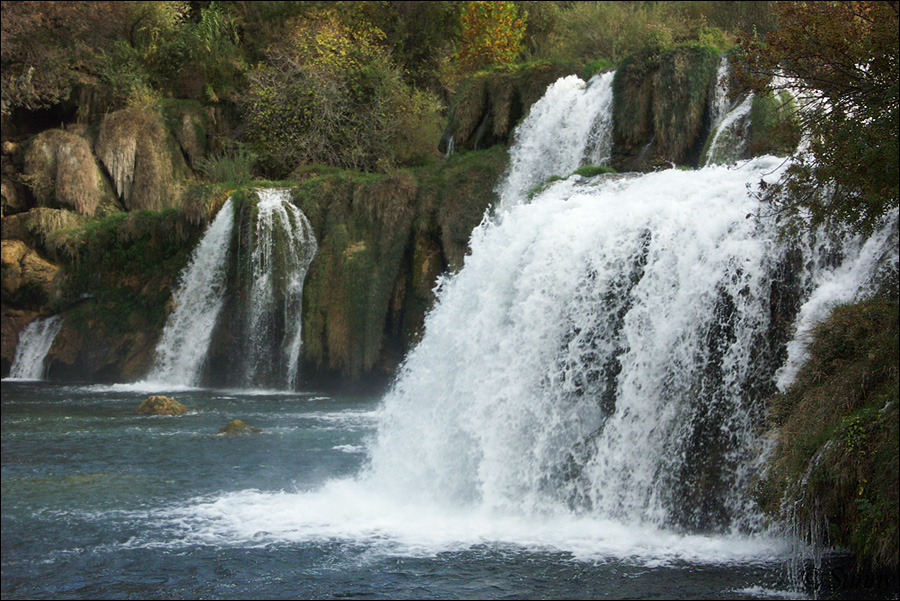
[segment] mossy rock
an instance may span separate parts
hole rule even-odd
[[[157,110],[152,108],[130,108],[111,113],[105,117],[101,124],[95,147],[96,154],[111,175],[116,193],[128,210],[148,209],[157,211],[179,206],[182,184],[191,175],[178,143],[167,128],[163,118]]]
[[[618,171],[644,171],[668,163],[698,166],[709,125],[709,100],[715,89],[719,55],[717,48],[700,45],[683,45],[664,51],[646,51],[628,57],[616,72],[614,83],[614,131],[613,163]]]
[[[239,419],[234,419],[218,430],[218,434],[229,436],[240,435],[245,435],[261,433],[263,429],[249,426]]]
[[[169,397],[161,395],[154,395],[147,398],[134,412],[142,415],[165,415],[178,416],[188,412],[188,408],[183,404]]]
[[[117,203],[110,186],[99,168],[88,142],[81,136],[61,130],[47,130],[38,135],[30,142],[25,158],[25,180],[40,206],[68,207],[85,216],[94,216],[99,209],[109,211],[108,207],[115,207]]]
[[[898,432],[898,380],[900,360],[900,320],[897,302],[871,301],[837,308],[830,317],[814,329],[808,347],[809,356],[790,388],[770,401],[770,419],[776,446],[768,458],[767,474],[758,485],[757,500],[767,512],[806,533],[809,542],[827,540],[853,551],[860,569],[898,569],[900,465],[900,436]]]

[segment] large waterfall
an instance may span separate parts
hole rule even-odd
[[[47,374],[46,357],[56,336],[61,329],[64,319],[64,315],[55,315],[48,318],[37,318],[26,326],[19,335],[19,339],[9,374],[9,379],[28,380],[44,380]]]
[[[827,307],[861,296],[884,259],[896,266],[896,218],[867,244],[851,238],[839,243],[822,236],[790,241],[780,237],[776,221],[751,193],[762,180],[774,182],[784,170],[784,160],[765,156],[732,168],[714,167],[688,172],[673,170],[638,176],[575,178],[555,183],[528,202],[525,191],[565,163],[572,169],[588,150],[588,135],[567,136],[573,118],[581,116],[591,125],[595,114],[580,107],[591,89],[572,77],[555,83],[519,129],[498,213],[474,232],[464,269],[442,284],[421,343],[408,357],[394,388],[386,398],[377,438],[371,449],[370,482],[403,498],[527,515],[571,514],[687,531],[754,532],[763,524],[749,495],[763,451],[764,398],[789,381],[792,368],[783,366],[789,354],[796,364],[796,340],[809,326],[810,303]],[[546,155],[531,168],[522,157]],[[722,114],[720,130],[727,130],[731,116]]]
[[[760,523],[748,495],[763,442],[759,437],[765,396],[775,391],[775,373],[785,358],[786,325],[792,321],[801,300],[828,281],[832,300],[844,300],[872,275],[886,240],[863,247],[847,245],[843,265],[856,274],[840,280],[825,266],[787,276],[793,263],[823,265],[820,255],[834,247],[780,241],[774,220],[767,218],[746,187],[778,177],[781,159],[763,156],[738,169],[712,168],[691,172],[672,170],[626,179],[561,182],[475,231],[464,269],[444,284],[420,345],[409,356],[394,390],[389,394],[371,459],[372,479],[402,495],[528,514],[571,512],[632,523],[706,531],[753,531]]]
[[[577,557],[617,557],[632,561],[748,561],[784,556],[783,539],[767,531],[749,493],[765,456],[765,399],[790,380],[789,356],[796,363],[802,353],[789,342],[801,338],[822,308],[863,295],[881,265],[897,266],[897,215],[871,240],[811,235],[796,239],[781,237],[775,219],[753,193],[762,181],[776,181],[785,167],[783,159],[759,157],[732,168],[716,166],[692,171],[673,169],[650,174],[577,176],[554,182],[528,200],[536,175],[526,182],[523,160],[513,162],[500,207],[474,231],[463,269],[441,281],[420,343],[408,355],[393,386],[381,403],[362,474],[332,479],[318,489],[278,493],[245,490],[192,506],[183,517],[203,525],[207,537],[302,541],[345,541],[402,555],[424,555],[494,544],[565,552]],[[562,120],[534,127],[534,109],[515,139],[536,149],[562,144],[559,133],[574,116],[559,110],[543,118]],[[591,89],[572,77],[547,90],[557,106],[577,107]],[[561,155],[576,158],[550,162],[554,174],[581,163],[591,136],[579,135]],[[540,156],[514,147],[512,157]]]
[[[235,363],[225,369],[236,373],[239,386],[268,386],[292,390],[297,384],[301,342],[301,316],[303,285],[307,270],[318,248],[312,228],[303,213],[291,203],[289,191],[282,189],[261,189],[256,192],[257,201],[248,212],[250,228],[234,234],[235,212],[244,208],[234,206],[230,198],[222,207],[198,246],[174,296],[175,305],[156,350],[156,361],[148,381],[183,386],[198,386],[203,383],[210,366],[206,365],[215,333],[225,322],[234,349]],[[223,314],[231,296],[233,314]]]

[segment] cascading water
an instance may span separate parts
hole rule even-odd
[[[522,200],[533,187],[541,184],[551,176],[567,176],[583,164],[602,165],[609,159],[612,142],[612,86],[614,71],[595,75],[587,84],[576,76],[565,77],[552,84],[542,98],[532,106],[528,115],[515,131],[515,143],[510,152],[510,163],[506,178],[498,190],[501,208]]]
[[[357,476],[333,479],[317,489],[292,493],[238,492],[192,506],[172,518],[198,525],[203,540],[225,540],[352,541],[351,546],[419,557],[500,544],[567,554],[579,558],[609,558],[665,565],[667,561],[731,562],[781,560],[790,549],[777,534],[767,533],[749,493],[767,444],[759,433],[764,422],[764,399],[775,391],[778,371],[785,361],[795,321],[802,322],[812,302],[823,305],[853,297],[884,262],[897,270],[897,214],[881,236],[835,243],[820,235],[793,241],[780,237],[776,222],[748,189],[779,178],[785,161],[771,157],[754,158],[738,168],[711,167],[695,171],[670,170],[626,177],[569,178],[549,185],[528,201],[522,150],[514,149],[505,203],[474,231],[463,269],[441,282],[420,343],[409,355],[377,414],[377,428],[368,446],[366,468]],[[585,88],[569,78],[550,87],[548,95],[571,107],[562,90],[583,96]],[[528,143],[538,148],[560,143],[557,128],[547,128]],[[564,153],[583,158],[584,145]],[[519,131],[517,144],[531,136]]]
[[[710,107],[711,123],[711,133],[702,160],[703,166],[731,164],[745,156],[747,150],[749,122],[753,99],[753,95],[749,94],[741,101],[735,105],[729,98],[730,65],[727,57],[723,55],[717,71],[717,83],[713,101]]]
[[[245,333],[241,351],[243,359],[243,382],[249,385],[273,385],[292,389],[296,387],[301,343],[301,316],[304,280],[309,267],[317,251],[317,244],[312,227],[302,212],[290,202],[289,190],[284,189],[259,189],[258,194],[257,215],[250,248],[243,248],[237,261],[249,263],[249,293],[244,312],[245,320]],[[272,350],[272,340],[282,341],[277,351]]]
[[[174,296],[174,311],[170,316],[156,349],[155,363],[148,377],[149,381],[188,386],[199,385],[213,330],[224,303],[226,291],[227,258],[234,222],[234,211],[230,198],[222,207],[195,250],[190,263],[181,278],[181,282]]]
[[[187,386],[200,386],[206,374],[205,366],[217,327],[224,321],[232,324],[231,338],[237,365],[230,365],[238,379],[228,382],[241,387],[268,386],[292,389],[297,383],[301,342],[301,318],[303,283],[317,246],[312,228],[302,212],[291,203],[288,190],[260,189],[252,211],[251,230],[238,233],[238,248],[232,249],[236,207],[228,199],[196,249],[174,298],[175,306],[158,345],[156,362],[148,381]],[[241,300],[231,308],[232,315],[222,316],[230,293]],[[237,272],[237,283],[229,284],[229,265]],[[237,286],[238,290],[230,290],[229,285]]]
[[[747,495],[762,442],[757,432],[763,421],[763,398],[775,390],[774,377],[785,350],[777,346],[779,322],[790,322],[797,307],[776,308],[785,265],[796,252],[813,265],[820,248],[780,242],[775,221],[762,216],[759,203],[747,193],[747,186],[778,177],[783,160],[764,156],[739,169],[710,168],[694,172],[672,170],[619,181],[561,182],[475,231],[464,269],[443,284],[420,345],[411,353],[385,406],[377,441],[372,450],[370,479],[402,496],[532,515],[566,512],[660,527],[719,532],[758,530],[761,521]],[[849,290],[871,276],[884,239],[868,248],[846,245],[844,266],[855,274],[842,280]],[[797,294],[815,287],[819,272],[796,277]],[[848,292],[830,291],[833,300]]]
[[[56,336],[62,327],[64,319],[64,315],[55,315],[48,318],[39,318],[28,324],[19,335],[19,339],[9,374],[9,379],[26,380],[44,380],[47,374],[46,357]]]

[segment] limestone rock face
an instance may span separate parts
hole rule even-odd
[[[189,170],[177,143],[166,127],[162,118],[156,111],[150,109],[130,108],[111,113],[103,119],[95,146],[96,154],[111,176],[115,192],[128,210],[159,210],[178,206],[180,199],[180,182],[189,176]]]
[[[22,241],[8,239],[0,241],[0,264],[2,264],[2,289],[4,300],[29,304],[43,304],[55,296],[60,268],[56,265],[41,257],[37,252]]]
[[[222,434],[230,436],[235,435],[245,435],[263,432],[260,428],[249,426],[239,419],[234,419],[225,426],[219,429],[218,434]]]
[[[82,215],[93,216],[102,201],[109,202],[110,192],[104,184],[103,176],[87,142],[83,137],[61,130],[47,130],[35,137],[30,144],[25,157],[25,177],[39,205],[43,206],[62,205],[73,209]]]
[[[169,397],[161,395],[149,396],[136,410],[136,414],[149,415],[165,415],[178,416],[187,412],[188,408],[181,403]]]

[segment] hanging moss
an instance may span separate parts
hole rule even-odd
[[[128,210],[158,210],[179,206],[182,186],[190,174],[178,144],[166,127],[162,117],[157,109],[148,107],[123,109],[107,115],[102,121],[95,147],[97,155],[111,176],[116,193]]]
[[[898,435],[898,368],[900,361],[900,331],[897,302],[873,301],[839,308],[814,330],[808,350],[810,355],[791,388],[771,401],[771,420],[777,445],[769,460],[769,469],[759,488],[759,500],[764,509],[778,519],[792,522],[797,530],[819,534],[821,539],[853,550],[861,569],[898,568],[898,534],[900,442]]]
[[[116,204],[108,184],[102,174],[86,140],[80,136],[61,130],[47,130],[35,137],[30,143],[25,156],[25,179],[40,206],[66,207],[86,216],[94,216],[101,204]]]
[[[614,92],[613,165],[620,171],[638,170],[642,171],[664,163],[686,164],[697,167],[709,126],[708,109],[710,96],[714,90],[719,57],[718,50],[711,46],[685,45],[662,51],[647,51],[628,57],[616,72],[613,87]]]

